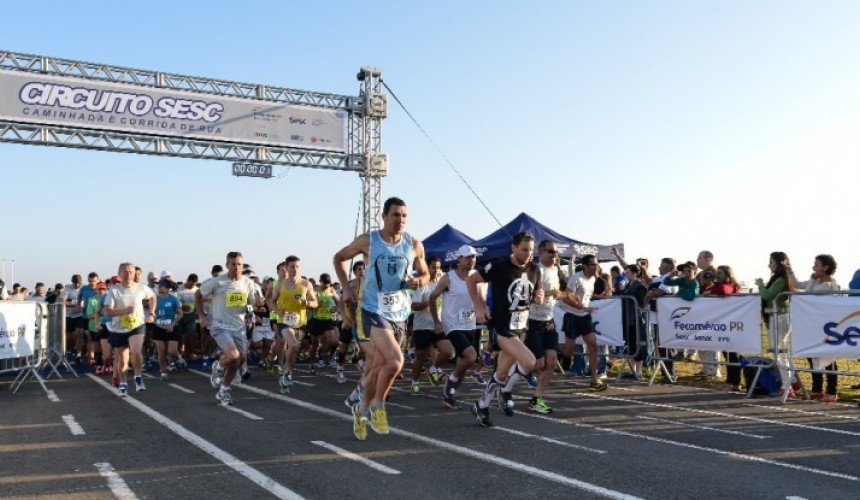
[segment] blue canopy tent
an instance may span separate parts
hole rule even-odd
[[[456,229],[449,224],[447,224],[423,240],[426,258],[433,256],[440,258],[443,265],[450,265],[455,262],[454,252],[461,246],[465,244],[471,244],[475,240]]]
[[[523,212],[501,228],[481,239],[470,243],[478,251],[478,261],[483,262],[507,256],[511,253],[511,240],[513,235],[520,232],[528,232],[534,237],[536,250],[539,242],[543,240],[550,240],[555,242],[562,258],[568,258],[591,254],[597,255],[599,261],[614,261],[615,259],[610,250],[612,246],[618,247],[619,253],[624,256],[624,245],[620,243],[613,245],[602,245],[584,242],[570,238],[555,231],[542,224],[527,214]]]

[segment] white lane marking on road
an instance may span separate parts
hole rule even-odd
[[[54,390],[49,390],[48,389],[47,394],[48,399],[52,402],[60,402],[60,398],[57,395]]]
[[[482,461],[541,478],[609,498],[624,500],[637,500],[641,498],[583,481],[486,453],[480,452],[433,438],[391,427],[390,432],[425,444],[429,446],[439,448]],[[264,390],[253,386],[244,385],[237,388],[287,403],[311,411],[323,414],[346,421],[352,421],[352,415],[333,410]],[[209,375],[195,370],[190,371],[204,377]]]
[[[684,427],[717,432],[748,437],[755,439],[768,439],[772,436],[767,436],[747,433],[739,431],[736,431],[700,425],[693,424],[672,420],[642,415],[636,415],[636,418],[654,421],[676,425]]]
[[[121,399],[190,443],[244,476],[274,496],[285,499],[302,499],[303,497],[235,457],[177,423],[132,397],[128,396]],[[86,375],[109,391],[113,392],[112,386],[91,374]],[[201,374],[207,378],[209,374]]]
[[[521,412],[517,413],[531,418],[535,418],[573,426],[641,439],[653,442],[713,453],[747,461],[755,462],[837,478],[860,482],[860,477],[856,476],[783,462],[729,451],[661,438],[614,429],[601,427],[595,425],[575,422]]]
[[[388,406],[393,406],[402,408],[408,410],[415,410],[415,408],[410,406],[399,404],[398,403],[386,402],[385,405]]]
[[[223,408],[239,414],[253,420],[262,420],[264,418],[251,413],[232,406],[224,406]]]
[[[609,453],[605,450],[597,449],[574,444],[542,436],[531,434],[516,430],[497,426],[495,426],[490,428],[492,429],[502,431],[515,435],[534,439],[562,446],[599,454],[604,454]]]
[[[293,380],[293,383],[297,385],[305,386],[310,387],[315,387],[316,385],[312,383],[304,382],[296,380]]]
[[[829,412],[811,411],[779,406],[774,406],[759,404],[746,403],[741,405],[749,407],[770,409],[785,412],[799,413],[806,415],[825,416],[829,418],[851,420],[856,421],[860,420],[860,417],[844,415],[840,415]],[[854,408],[853,404],[850,408]]]
[[[71,431],[72,435],[84,435],[86,434],[84,430],[75,420],[74,415],[65,415],[61,417]]]
[[[178,390],[187,394],[195,394],[195,391],[186,388],[177,384],[173,383],[168,383],[168,386],[172,387]]]
[[[142,373],[142,376],[149,379],[156,379],[156,377],[150,374],[146,373]]]
[[[112,465],[108,462],[94,464],[102,477],[106,478],[108,486],[115,496],[121,500],[134,500],[138,499],[125,482],[115,471]]]
[[[805,497],[795,496],[787,496],[785,500],[807,500]]]
[[[854,436],[860,436],[860,432],[855,432],[844,430],[781,421],[728,413],[658,403],[600,395],[596,394],[575,392],[570,394],[578,396],[609,400],[639,405],[655,407],[687,412],[696,413],[757,422],[818,431]]]
[[[356,461],[378,471],[388,474],[400,474],[400,471],[386,466],[377,462],[368,459],[344,449],[323,441],[311,441],[314,445],[320,446],[336,453],[345,458]]]

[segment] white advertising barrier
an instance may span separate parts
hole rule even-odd
[[[687,348],[712,351],[722,351],[756,353],[760,352],[762,347],[761,330],[761,299],[756,295],[737,295],[719,298],[698,298],[690,302],[674,297],[658,298],[657,307],[660,347],[667,348]]]
[[[101,130],[161,135],[171,137],[195,138],[285,147],[306,148],[342,152],[346,151],[346,112],[291,104],[111,82],[100,82],[73,77],[53,76],[0,69],[0,119],[19,122]]]
[[[35,325],[38,305],[34,303],[11,303],[4,301],[0,303],[0,359],[10,359],[29,356],[33,354],[35,346]]]
[[[816,358],[860,359],[860,297],[801,295],[792,296],[790,304],[792,352],[794,356]]]
[[[622,299],[605,299],[599,300],[591,301],[590,306],[598,309],[592,315],[593,325],[598,345],[619,346],[624,346],[625,342],[622,312]],[[564,314],[560,308],[556,307],[553,312],[557,331],[559,331],[559,341],[563,342],[562,338],[564,335],[561,331],[560,327]],[[576,343],[580,345],[584,345],[582,338],[578,336]]]

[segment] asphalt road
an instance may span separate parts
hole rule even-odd
[[[783,407],[773,398],[756,399],[689,386],[648,385],[634,382],[611,382],[609,390],[597,394],[586,392],[586,379],[556,377],[546,399],[556,410],[547,416],[525,412],[531,389],[523,383],[515,393],[518,411],[513,418],[492,410],[494,429],[479,428],[465,403],[476,399],[481,387],[470,381],[461,385],[462,410],[450,410],[442,406],[439,391],[423,381],[423,395],[409,395],[407,380],[398,380],[389,405],[390,435],[370,434],[364,443],[353,437],[350,414],[343,402],[358,374],[348,368],[350,383],[338,384],[330,367],[313,376],[301,371],[290,396],[279,395],[275,376],[254,370],[250,380],[233,388],[236,411],[217,406],[207,376],[195,371],[174,374],[167,383],[147,377],[148,390],[120,399],[104,377],[85,375],[47,381],[55,396],[51,401],[37,383],[27,382],[15,396],[8,388],[12,378],[0,377],[0,497],[117,498],[354,498],[716,498],[831,499],[860,497],[860,409],[853,405],[791,401]]]

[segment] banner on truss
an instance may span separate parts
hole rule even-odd
[[[55,76],[0,69],[0,120],[34,124],[119,132],[149,134],[178,138],[194,138],[279,147],[301,148],[341,152],[346,152],[346,127],[347,113],[343,111],[247,98],[224,96],[122,83],[96,81],[73,77]]]

